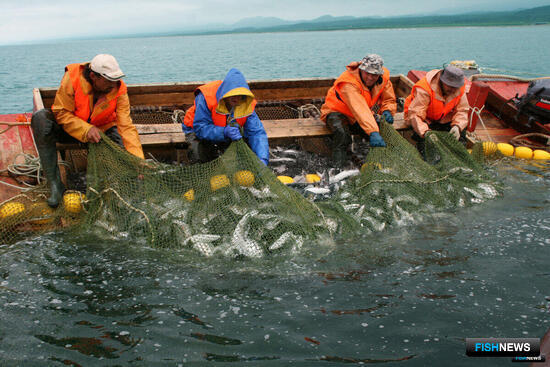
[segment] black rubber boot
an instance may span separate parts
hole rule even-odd
[[[45,110],[41,110],[32,115],[31,124],[43,171],[50,186],[50,196],[47,201],[48,205],[54,208],[58,206],[60,202],[65,189],[60,177],[57,159],[56,142],[56,124],[55,119],[51,111]]]

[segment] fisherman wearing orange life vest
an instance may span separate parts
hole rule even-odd
[[[388,123],[393,124],[393,115],[397,112],[396,99],[392,84],[389,78],[390,74],[388,69],[383,66],[383,59],[377,54],[368,54],[359,62],[353,62],[348,65],[346,70],[338,77],[328,92],[325,101],[321,109],[321,118],[333,133],[332,140],[333,159],[340,164],[346,161],[348,147],[351,143],[351,134],[359,134],[368,136],[371,147],[385,147],[386,145],[379,133],[378,121],[379,117],[372,112],[376,105],[380,113]]]
[[[267,135],[260,119],[255,111],[256,101],[243,75],[238,69],[232,68],[223,80],[214,81],[201,86],[195,90],[195,98],[193,106],[186,112],[182,128],[186,135],[186,139],[190,146],[189,150],[191,163],[203,163],[213,160],[223,153],[232,142],[244,138],[247,143],[262,163],[269,165],[269,148]]]
[[[100,131],[104,132],[109,138],[132,154],[140,158],[144,158],[139,136],[130,116],[130,105],[126,85],[121,79],[125,76],[114,57],[106,54],[98,54],[88,63],[72,64],[65,66],[65,72],[51,109],[42,109],[33,114],[31,124],[42,167],[50,186],[50,196],[47,203],[52,207],[57,207],[65,189],[60,177],[57,159],[56,142],[70,143],[78,141],[84,143],[98,143],[101,139]]]
[[[420,152],[423,153],[426,133],[431,130],[448,131],[458,140],[463,140],[468,121],[468,114],[469,106],[465,92],[464,79],[464,72],[460,68],[450,65],[442,70],[433,70],[415,84],[405,102],[404,113],[405,122],[411,126],[415,133],[412,138],[418,142],[417,146]]]

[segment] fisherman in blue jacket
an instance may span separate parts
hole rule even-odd
[[[182,127],[186,135],[186,139],[190,145],[190,163],[203,163],[215,159],[225,151],[232,141],[237,141],[244,137],[251,149],[266,166],[269,162],[269,146],[266,132],[259,118],[254,109],[257,102],[242,73],[233,67],[228,73],[223,81],[219,80],[205,84],[196,89],[194,104],[186,113]]]

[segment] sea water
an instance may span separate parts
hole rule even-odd
[[[550,48],[542,46],[550,43],[550,25],[514,27],[482,27],[354,30],[340,31],[207,35],[71,41],[59,43],[13,46],[0,46],[0,114],[32,112],[32,89],[39,87],[57,87],[63,75],[65,64],[88,61],[100,52],[114,54],[127,77],[125,81],[129,84],[221,80],[230,68],[237,67],[249,79],[324,77],[337,77],[349,62],[359,60],[368,53],[379,53],[392,74],[406,74],[410,69],[425,70],[439,68],[453,60],[475,60],[486,73],[507,74],[529,78],[550,75]]]
[[[489,164],[487,170],[504,185],[504,195],[476,206],[428,214],[418,224],[390,227],[381,232],[339,243],[307,243],[303,255],[250,260],[201,257],[192,251],[154,249],[134,243],[104,239],[85,234],[79,237],[61,233],[51,233],[9,245],[0,245],[0,366],[199,366],[206,365],[295,366],[344,365],[383,362],[387,365],[425,366],[430,365],[460,366],[481,364],[494,367],[509,363],[509,359],[465,357],[465,337],[542,337],[549,327],[550,299],[550,166],[512,160]],[[249,79],[336,76],[348,61],[360,59],[367,51],[381,53],[391,71],[406,73],[408,69],[433,69],[452,59],[475,59],[481,66],[498,72],[531,77],[548,74],[548,50],[538,46],[549,33],[546,26],[532,27],[417,29],[147,38],[73,42],[58,44],[0,47],[2,63],[0,98],[3,113],[31,111],[31,87],[58,85],[65,64],[89,59],[99,52],[116,54],[130,84],[217,79],[233,66],[241,68]]]

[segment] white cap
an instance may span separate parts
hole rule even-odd
[[[91,61],[90,66],[91,70],[99,74],[106,79],[112,81],[117,81],[124,77],[125,75],[120,68],[117,61],[112,55],[104,54],[99,54],[94,57]]]

